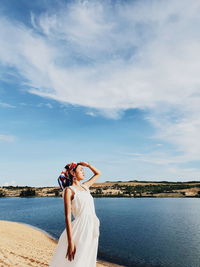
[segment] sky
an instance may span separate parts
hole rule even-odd
[[[200,142],[199,138],[200,126],[200,31],[200,2],[196,0],[189,1],[185,0],[137,0],[129,1],[111,0],[91,1],[37,0],[33,1],[23,0],[1,0],[0,13],[0,161],[0,185],[39,186],[58,186],[57,178],[67,163],[85,161],[102,171],[102,175],[96,182],[137,180],[154,181],[200,181]],[[94,174],[86,168],[86,181]]]

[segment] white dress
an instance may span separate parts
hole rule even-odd
[[[94,201],[89,189],[86,185],[82,184],[80,185],[84,188],[84,192],[78,189],[74,186],[68,186],[73,190],[75,194],[72,203],[72,213],[75,219],[72,222],[72,239],[76,246],[76,252],[74,257],[71,261],[66,257],[68,245],[67,232],[66,227],[60,236],[50,263],[49,267],[96,267],[97,254],[99,238],[99,232],[100,222],[95,212]],[[65,188],[62,195],[64,198],[64,192]]]

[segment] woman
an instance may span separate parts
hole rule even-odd
[[[66,165],[58,179],[59,184],[62,190],[62,194],[64,201],[65,218],[66,226],[59,239],[53,256],[51,260],[50,267],[96,267],[97,252],[98,248],[100,222],[95,212],[94,201],[89,189],[89,188],[98,179],[101,174],[101,172],[93,166],[86,162],[81,162],[77,163],[73,162]],[[84,180],[84,173],[83,166],[90,168],[94,175],[88,180],[81,184],[80,181]],[[71,212],[75,218],[71,223]]]

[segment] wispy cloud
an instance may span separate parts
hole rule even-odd
[[[184,181],[188,181],[188,179],[196,180],[200,180],[199,169],[198,167],[184,167],[184,163],[192,162],[192,161],[189,155],[183,154],[174,155],[173,151],[170,152],[172,153],[153,151],[154,152],[144,153],[122,153],[123,155],[128,157],[128,162],[144,163],[148,165],[144,168],[148,169],[148,167],[147,166],[153,166],[153,170],[149,167],[151,171],[148,178],[151,177],[162,177],[162,179],[170,180],[172,181],[179,180]]]
[[[129,160],[145,162],[158,165],[166,166],[183,163],[190,161],[190,158],[182,154],[177,155],[173,155],[172,151],[168,153],[166,152],[160,152],[152,151],[154,152],[144,153],[121,153],[129,157]]]
[[[35,106],[40,107],[47,107],[51,109],[53,108],[52,104],[48,103],[40,103]]]
[[[16,137],[11,135],[0,134],[0,142],[12,142],[16,140]]]
[[[200,19],[199,15],[200,5],[199,1],[180,1],[176,0],[162,1],[155,0],[151,1],[117,2],[117,4],[107,1],[76,1],[66,4],[57,10],[49,11],[39,15],[31,13],[32,28],[4,17],[0,18],[0,33],[2,37],[0,43],[0,60],[2,64],[14,66],[24,80],[30,93],[49,98],[65,103],[80,105],[88,108],[91,115],[96,114],[111,118],[121,118],[125,109],[134,108],[149,111],[146,120],[152,123],[157,131],[155,138],[169,142],[188,160],[197,160],[200,156],[200,143],[199,139],[200,125],[199,119],[200,111],[200,96],[199,92],[200,80],[199,71],[200,67],[199,34]]]
[[[14,180],[10,180],[12,181],[6,182],[2,185],[4,186],[16,186],[16,181]]]
[[[9,108],[14,108],[17,107],[8,103],[2,102],[0,102],[0,107]]]

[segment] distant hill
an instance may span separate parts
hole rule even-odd
[[[153,181],[140,181],[135,180],[131,181],[109,181],[97,183],[94,183],[90,190],[91,194],[95,197],[200,197],[200,181],[175,182],[161,181],[157,182]],[[18,186],[0,186],[0,197],[61,197],[62,192],[58,186],[52,187],[40,187]]]

